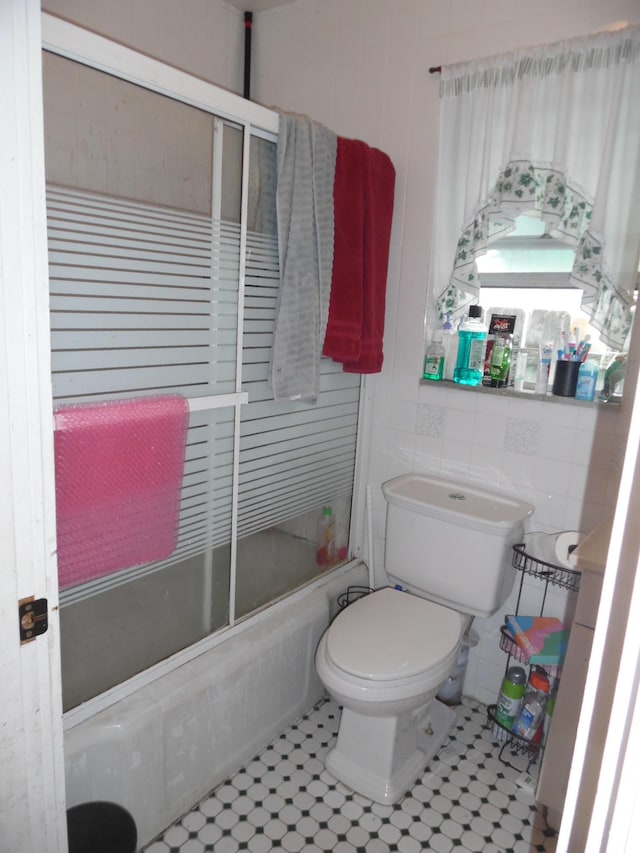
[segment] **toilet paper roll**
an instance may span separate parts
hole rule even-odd
[[[528,555],[533,558],[554,565],[578,571],[577,558],[573,554],[574,549],[585,536],[578,531],[564,531],[559,533],[551,534],[536,532],[528,534],[525,538],[525,547]]]
[[[574,550],[580,543],[584,539],[584,535],[578,531],[565,531],[558,534],[555,538],[555,562],[560,566],[574,570],[579,570],[578,559],[574,554]]]

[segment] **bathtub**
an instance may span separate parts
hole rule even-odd
[[[367,568],[358,562],[320,580],[241,627],[233,635],[193,659],[140,686],[113,704],[76,724],[65,724],[65,758],[67,807],[92,800],[108,800],[126,807],[136,820],[139,846],[144,846],[257,753],[323,696],[323,688],[315,673],[314,654],[320,636],[337,610],[336,597],[349,585],[368,583]]]

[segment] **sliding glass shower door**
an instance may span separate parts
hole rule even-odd
[[[268,380],[279,281],[275,212],[276,136],[233,116],[181,100],[54,53],[44,53],[45,126],[54,406],[178,394],[189,400],[189,422],[176,551],[161,562],[132,566],[61,589],[62,670],[65,709],[72,708],[249,615],[331,568],[316,561],[315,526],[322,504],[331,503],[337,516],[342,559],[346,558],[358,420],[359,378],[341,372],[339,365],[323,361],[321,394],[317,404],[274,404]]]

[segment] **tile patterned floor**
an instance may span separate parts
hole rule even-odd
[[[337,733],[340,709],[330,700],[324,700],[268,746],[265,750],[145,848],[145,853],[235,853],[240,850],[261,853],[277,849],[297,853],[328,851],[335,853],[410,853],[427,850],[439,853],[478,851],[485,853],[553,853],[557,841],[536,806],[532,790],[522,786],[522,756],[514,759],[515,766],[505,765],[499,758],[500,747],[487,727],[484,706],[466,698],[457,709],[456,725],[449,739],[415,786],[394,806],[379,805],[345,787],[325,770],[323,760]]]

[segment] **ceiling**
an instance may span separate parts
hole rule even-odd
[[[227,0],[228,3],[241,11],[247,11],[255,13],[267,11],[296,1],[294,0]]]

